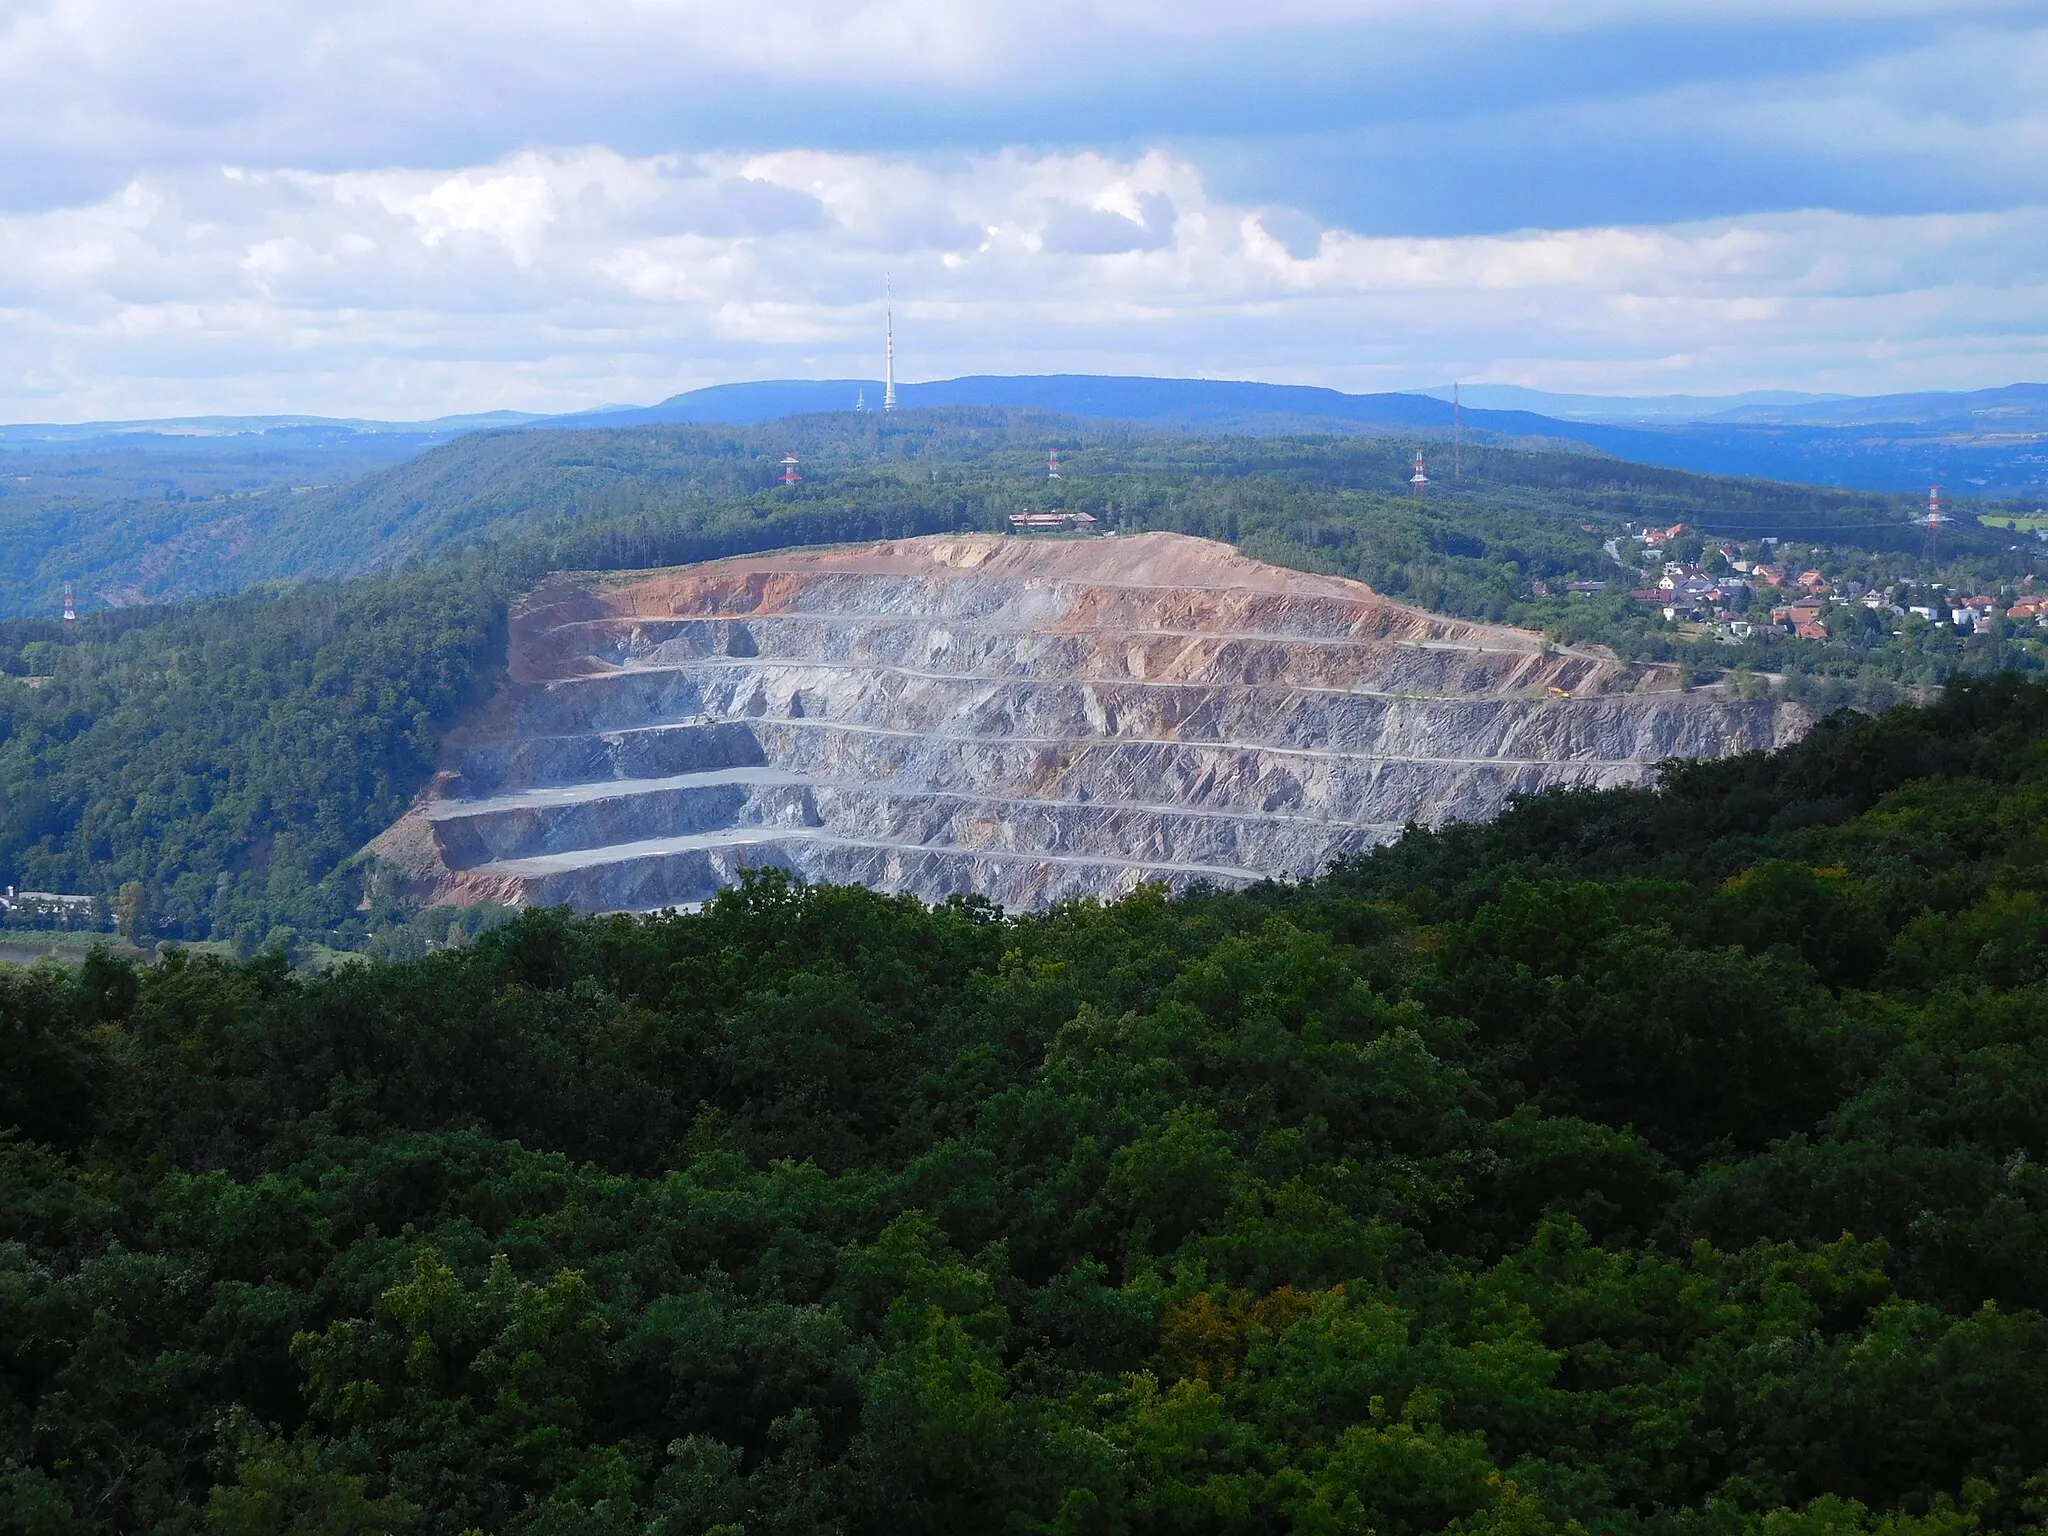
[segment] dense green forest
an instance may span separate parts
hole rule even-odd
[[[1697,475],[1547,446],[1473,442],[1447,475],[1442,443],[1430,444],[1437,478],[1424,499],[1408,492],[1415,441],[1380,436],[1193,436],[1089,425],[1031,412],[957,409],[890,416],[837,413],[748,428],[658,428],[478,434],[330,493],[279,506],[274,522],[235,567],[244,579],[378,568],[480,546],[618,524],[646,527],[651,548],[673,527],[756,517],[787,506],[867,512],[932,525],[1001,529],[1008,514],[1060,501],[1120,529],[1167,528],[1226,540],[1281,564],[1342,573],[1438,611],[1540,627],[1572,643],[1606,644],[1630,659],[1690,662],[1704,675],[1733,667],[1820,679],[1819,698],[1887,702],[1901,685],[1935,684],[1951,672],[2041,668],[2040,647],[1990,635],[1896,641],[1887,633],[1832,647],[1764,631],[1737,647],[1683,634],[1625,593],[1642,578],[1618,565],[1602,546],[1627,525],[1686,523],[1693,537],[1776,538],[1874,581],[1940,582],[1962,594],[2013,587],[2036,569],[2042,549],[1966,514],[1947,530],[1939,559],[1921,559],[1916,498]],[[1538,583],[1605,580],[1613,590],[1588,600],[1544,597]],[[799,452],[807,481],[793,490],[776,484],[783,449]],[[1043,472],[1048,446],[1062,447],[1065,475],[1053,486]]]
[[[1588,518],[1707,522],[1720,534],[1858,538],[1876,548],[1902,548],[1918,538],[1902,526],[1912,499],[1689,474],[1559,448],[1468,442],[1460,479],[1444,475],[1446,444],[1385,436],[1193,436],[993,407],[878,413],[838,412],[752,426],[481,431],[368,473],[337,450],[168,451],[9,455],[21,473],[0,478],[0,617],[53,614],[63,581],[75,581],[84,610],[225,591],[268,580],[365,574],[474,547],[625,518],[715,520],[774,490],[781,453],[796,450],[808,480],[799,494],[941,499],[973,522],[1040,503],[1049,446],[1068,455],[1066,495],[1165,527],[1177,517],[1219,527],[1233,511],[1310,530],[1326,560],[1369,564],[1375,524],[1400,510],[1416,446],[1428,446],[1437,480],[1431,503],[1455,528],[1393,551],[1395,565],[1422,563],[1460,587],[1483,583],[1495,598],[1515,591],[1514,574],[1456,564],[1482,554],[1454,532],[1468,522],[1557,522],[1556,535]],[[1957,554],[2005,547],[1967,517],[1950,543]],[[1568,566],[1599,563],[1599,539],[1570,544]],[[393,451],[400,438],[366,436],[348,452]]]
[[[1232,541],[1261,559],[1360,577],[1391,595],[1461,616],[1523,623],[1637,658],[1686,661],[1703,680],[1730,668],[1779,673],[1818,703],[1884,704],[1904,685],[1938,684],[1953,673],[2042,668],[2041,642],[1994,635],[1857,649],[1772,639],[1737,648],[1685,641],[1614,594],[1568,601],[1533,596],[1533,580],[1623,577],[1601,546],[1621,524],[1683,522],[1744,536],[1765,528],[1912,545],[1903,499],[1702,477],[1586,455],[1471,445],[1459,477],[1421,498],[1399,493],[1412,452],[1403,442],[1353,438],[1203,440],[1131,433],[1095,435],[1070,446],[1058,485],[1044,475],[1050,419],[1017,412],[958,411],[816,418],[754,430],[689,428],[475,434],[334,493],[275,500],[288,513],[255,548],[287,571],[330,549],[338,563],[388,559],[389,574],[261,587],[200,603],[88,612],[72,627],[47,620],[0,623],[0,880],[100,897],[141,937],[357,949],[408,914],[363,907],[351,858],[428,780],[443,730],[495,684],[507,598],[550,570],[656,566],[789,545],[1004,526],[1009,512],[1058,502],[1096,512],[1113,529],[1167,528]],[[1952,529],[1946,559],[1972,580],[2018,579],[2033,555],[1974,525]],[[779,486],[777,442],[798,435],[807,479]]]
[[[1372,540],[1375,522],[1403,510],[1417,441],[1389,436],[1215,437],[1125,429],[1018,410],[955,408],[888,415],[837,413],[750,427],[682,427],[478,433],[324,494],[283,503],[235,568],[242,579],[354,573],[492,541],[639,515],[666,522],[720,515],[763,495],[787,495],[776,483],[783,451],[800,455],[806,480],[796,498],[904,499],[953,506],[968,525],[993,526],[1011,511],[1043,505],[1047,495],[1147,526],[1220,525],[1234,513],[1265,527],[1306,530],[1306,542],[1339,562],[1373,559],[1347,546]],[[1430,444],[1437,476],[1429,505],[1432,536],[1401,556],[1484,557],[1437,524],[1513,526],[1524,535],[1578,533],[1577,522],[1686,521],[1738,536],[1843,537],[1875,549],[1914,547],[1913,498],[1703,476],[1578,452],[1468,443],[1458,480],[1446,476],[1442,444]],[[1970,524],[1954,529],[1953,552],[2001,550],[2008,540]],[[1047,486],[1046,453],[1058,445],[1066,466],[1063,484]],[[1572,566],[1599,554],[1598,540],[1570,544]]]
[[[68,644],[49,638],[20,641],[22,651],[47,653],[52,683],[39,689],[0,682],[0,863],[22,887],[110,896],[131,883],[146,893],[125,918],[131,933],[293,944],[295,927],[327,934],[349,919],[354,901],[334,878],[339,864],[404,810],[431,770],[443,725],[476,694],[503,642],[498,588],[482,572],[451,570],[349,587],[317,583],[286,594],[258,592],[167,610],[130,610],[98,617]],[[17,626],[18,633],[56,632],[58,625]]]
[[[456,951],[304,978],[276,957],[0,971],[0,1397],[0,1529],[220,1533],[1376,1532],[1381,1536],[1948,1536],[2041,1529],[2048,1489],[2048,689],[2006,678],[1956,684],[1934,709],[1831,719],[1786,753],[1673,768],[1662,790],[1545,794],[1485,826],[1418,832],[1309,884],[1067,905],[1032,917],[756,878],[693,916],[587,919],[534,911]]]
[[[414,434],[321,435],[285,432],[167,438],[153,433],[64,447],[0,448],[0,617],[59,615],[65,583],[70,582],[82,611],[212,593],[246,580],[241,568],[289,503],[318,497],[402,456],[417,453],[424,439]]]

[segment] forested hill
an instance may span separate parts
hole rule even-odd
[[[58,615],[67,581],[86,611],[168,596],[189,596],[238,584],[233,563],[271,522],[286,518],[285,503],[320,493],[417,453],[424,445],[418,436],[366,435],[311,443],[281,431],[238,439],[127,438],[21,449],[0,433],[0,615]]]
[[[302,465],[294,472],[315,485],[280,485],[267,459],[208,455],[187,464],[158,453],[139,460],[153,478],[113,481],[111,453],[80,457],[66,478],[50,455],[16,455],[32,474],[13,486],[0,479],[0,532],[8,535],[0,568],[0,616],[28,611],[53,615],[64,580],[73,580],[83,611],[223,592],[268,580],[363,574],[517,537],[550,536],[631,515],[702,521],[759,503],[778,488],[783,452],[797,447],[808,460],[803,502],[856,500],[887,511],[906,496],[932,503],[932,468],[960,471],[987,465],[1005,447],[1019,450],[1001,462],[1008,491],[1035,490],[1045,468],[1047,443],[1074,426],[1035,413],[954,411],[896,418],[836,416],[756,428],[685,427],[567,431],[478,431],[370,471],[341,475]]]
[[[1382,1536],[1968,1536],[2039,1531],[2048,1473],[2048,690],[2007,680],[1955,685],[1936,709],[1834,719],[1789,752],[1685,769],[1665,790],[1544,795],[1483,829],[1417,833],[1314,884],[1063,907],[1031,918],[754,879],[693,916],[587,919],[535,912],[461,950],[304,979],[274,958],[0,972],[0,1527],[26,1532],[809,1533],[1378,1533]]]
[[[1980,487],[1985,495],[2039,497],[2045,485],[2035,447],[2048,386],[2018,384],[1973,392],[1755,402],[1729,409],[1727,401],[1574,397],[1482,386],[1466,393],[1463,427],[1496,437],[1584,445],[1628,460],[1709,473],[1905,492],[1923,490],[1929,482]],[[1182,430],[1241,434],[1451,432],[1451,391],[1351,395],[1325,388],[1240,381],[1074,375],[965,377],[899,386],[904,406],[1012,406]],[[562,425],[706,422],[751,423],[808,412],[846,411],[863,388],[879,399],[876,382],[779,380],[717,385],[679,395],[650,407],[554,419]]]
[[[837,413],[747,427],[702,426],[479,433],[330,491],[277,504],[262,534],[223,563],[216,578],[225,582],[361,572],[490,542],[625,516],[703,517],[769,498],[942,508],[966,526],[993,527],[1010,512],[1046,505],[1048,496],[1103,516],[1120,511],[1152,522],[1183,498],[1214,502],[1232,489],[1276,511],[1281,497],[1295,501],[1300,521],[1315,514],[1311,499],[1337,490],[1390,502],[1409,499],[1415,441],[1388,438],[1191,436],[1136,432],[1021,410],[952,408],[890,415]],[[1907,525],[1915,499],[1700,475],[1577,452],[1469,444],[1454,482],[1437,452],[1435,495],[1445,516],[1500,509],[1693,523],[1736,535],[1826,536],[1830,531],[1895,529],[1893,542],[1918,538]],[[805,481],[792,493],[779,484],[782,454],[794,451]],[[1062,449],[1064,483],[1046,483],[1048,449]],[[1979,536],[1972,518],[1953,532],[1966,541]]]
[[[992,527],[1010,512],[1044,505],[1049,493],[1099,515],[1108,507],[1153,526],[1171,525],[1183,503],[1212,508],[1220,522],[1226,498],[1302,521],[1347,513],[1326,503],[1331,492],[1348,492],[1352,511],[1407,500],[1416,440],[1381,437],[1178,435],[1010,409],[958,407],[890,414],[841,412],[745,427],[699,426],[480,432],[340,484],[294,488],[269,478],[230,491],[209,459],[188,485],[160,472],[140,491],[101,505],[79,490],[53,491],[41,459],[31,466],[43,477],[1,496],[0,614],[53,611],[64,580],[73,580],[84,610],[225,591],[262,581],[385,571],[447,553],[630,517],[706,520],[787,501],[940,511],[966,526]],[[1505,512],[1688,523],[1739,536],[1908,538],[1912,498],[1703,476],[1581,453],[1466,443],[1461,477],[1446,476],[1449,444],[1430,444],[1438,518],[1482,521]],[[778,483],[785,451],[799,454],[804,482],[791,493]],[[1959,549],[1985,538],[1969,515],[1949,533]],[[1067,470],[1062,485],[1046,484],[1048,450],[1059,447]]]

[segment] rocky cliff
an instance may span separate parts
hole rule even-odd
[[[568,903],[584,909],[649,909],[703,900],[747,865],[784,865],[813,880],[856,882],[931,898],[971,891],[1018,908],[1077,894],[1115,895],[1145,881],[1241,883],[1269,875],[1305,875],[1420,821],[1489,817],[1513,794],[1552,786],[1638,784],[1667,756],[1722,754],[1783,744],[1807,723],[1797,707],[1684,691],[1669,673],[1547,644],[1531,633],[1449,619],[1385,600],[1363,584],[1264,566],[1210,541],[1152,533],[1073,542],[970,535],[748,557],[668,571],[552,579],[512,613],[508,687],[448,740],[446,765],[418,806],[371,846],[379,876],[417,902]]]

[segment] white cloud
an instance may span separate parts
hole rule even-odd
[[[1131,157],[1010,153],[941,162],[819,152],[633,157],[595,148],[514,156],[457,170],[239,171],[146,176],[86,207],[0,216],[0,289],[21,299],[0,317],[0,415],[20,421],[218,410],[305,410],[389,416],[501,407],[559,409],[639,399],[733,377],[874,375],[883,275],[894,272],[901,363],[909,378],[976,372],[1118,371],[1268,378],[1359,388],[1409,387],[1457,376],[1569,389],[1876,388],[1967,384],[2048,373],[2048,209],[1881,219],[1817,211],[1653,227],[1614,227],[1455,238],[1368,238],[1287,209],[1222,201],[1192,164],[1161,149]]]
[[[739,375],[873,373],[882,274],[896,273],[905,363],[915,372],[1105,369],[1264,376],[1368,387],[1484,376],[1574,388],[1988,384],[2043,371],[2039,209],[2048,199],[2048,35],[2039,0],[1266,0],[581,0],[11,0],[0,22],[0,415],[69,417],[178,409],[332,409],[387,415],[501,405],[551,408],[637,397]],[[1421,234],[1526,224],[1559,228],[1441,240]]]
[[[588,0],[495,0],[56,0],[17,0],[0,10],[0,177],[18,205],[140,169],[250,158],[336,170],[378,163],[432,164],[491,157],[515,145],[590,141],[711,147],[799,140],[859,148],[863,129],[902,135],[921,113],[936,111],[954,143],[1093,142],[1104,119],[1122,119],[1134,93],[1161,100],[1182,88],[1219,132],[1240,109],[1284,118],[1293,94],[1311,86],[1320,54],[1419,69],[1455,97],[1458,71],[1442,67],[1483,47],[1681,26],[1712,28],[1828,26],[1851,57],[1876,20],[1961,36],[1973,20],[2003,28],[2040,22],[2039,0],[1274,0],[1251,8],[1233,0]],[[1545,56],[1519,82],[1514,69],[1485,72],[1489,87],[1607,100],[1617,82],[1664,73],[1667,62],[1639,52],[1609,59],[1578,81]],[[973,120],[996,102],[1045,107],[1036,126],[993,140]],[[1979,32],[1975,78],[1996,83],[2010,75],[2010,31]],[[1718,71],[1775,80],[1786,70],[1759,33],[1756,54]],[[1336,91],[1352,111],[1380,96],[1387,79]],[[1816,99],[1822,136],[1852,120]]]

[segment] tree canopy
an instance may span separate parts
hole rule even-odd
[[[1785,753],[1675,768],[1660,790],[1538,795],[1489,826],[1416,832],[1317,881],[1005,915],[966,897],[938,905],[757,875],[697,913],[640,919],[529,912],[457,949],[306,977],[273,953],[246,963],[176,952],[144,971],[105,957],[0,976],[0,1528],[40,1532],[1336,1532],[1655,1536],[1941,1536],[2038,1530],[2048,1481],[2048,689],[2009,678],[1957,684],[1934,709],[1837,718]]]

